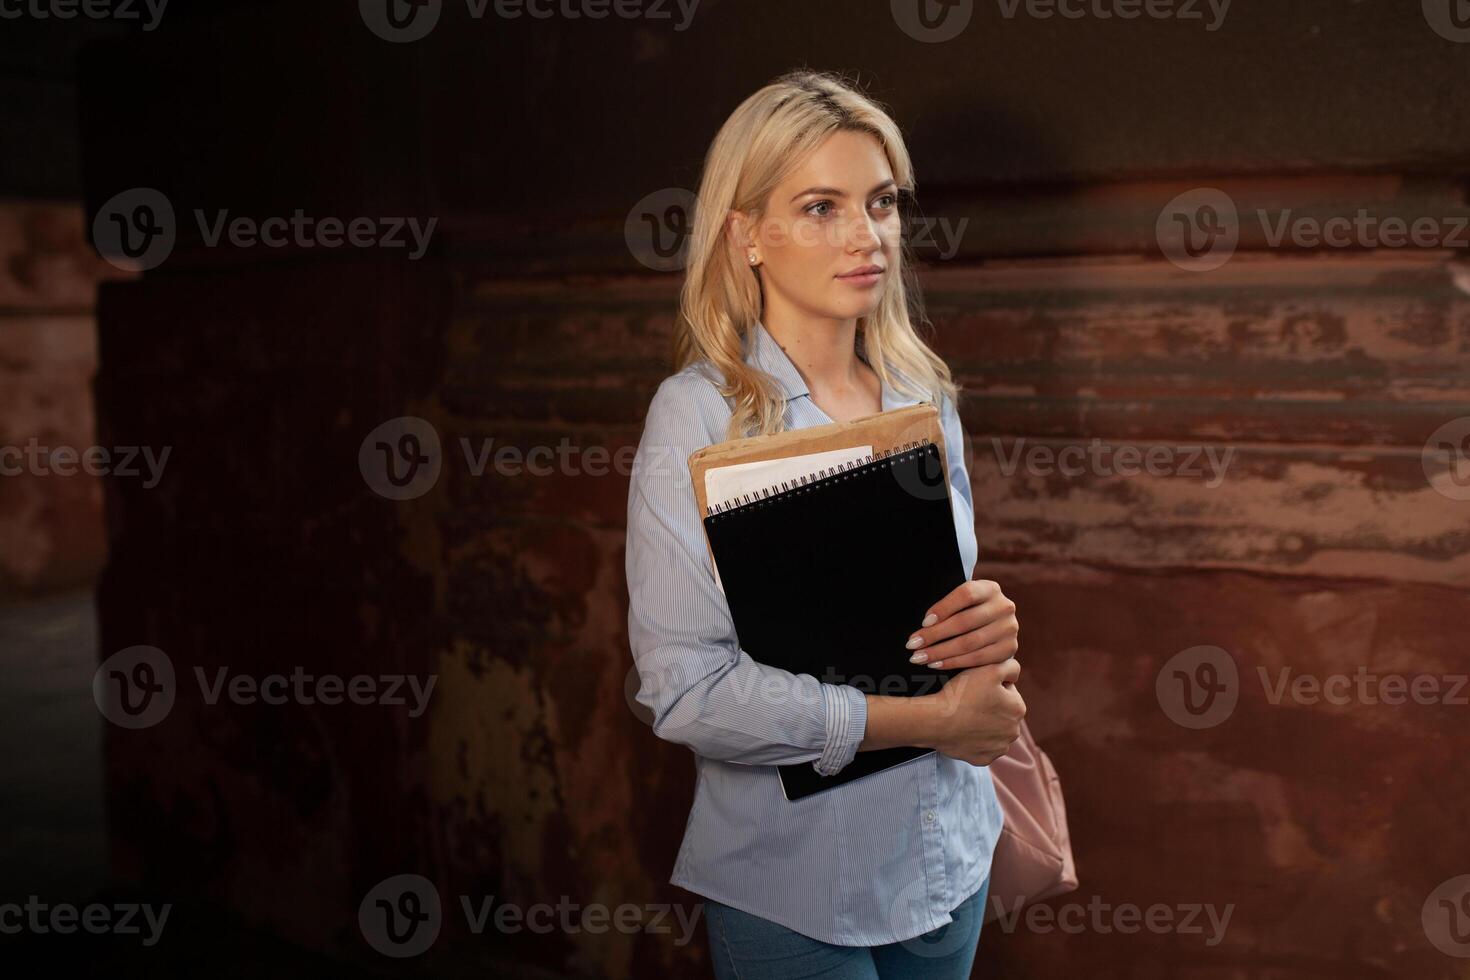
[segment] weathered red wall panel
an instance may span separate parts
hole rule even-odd
[[[100,477],[82,467],[84,452],[97,445],[91,385],[97,362],[93,296],[99,280],[121,276],[90,250],[85,239],[82,209],[74,204],[0,201],[0,453],[0,600],[83,586],[95,577],[105,553]],[[104,464],[95,452],[88,460],[94,471]],[[120,460],[113,447],[107,447],[115,466]]]
[[[1161,258],[1152,229],[1159,207],[1194,182],[1228,188],[1241,208],[1294,207],[1313,214],[1364,203],[1391,213],[1463,208],[1464,54],[1383,5],[1240,9],[1242,31],[1076,31],[1061,22],[987,25],[972,46],[909,46],[893,34],[885,4],[714,4],[687,44],[649,33],[642,24],[459,23],[422,48],[384,47],[359,25],[351,5],[202,22],[196,44],[162,59],[156,37],[95,54],[84,99],[93,196],[157,182],[184,207],[229,205],[239,214],[289,213],[304,198],[338,214],[437,213],[444,221],[431,260],[417,266],[362,256],[210,250],[186,226],[171,264],[139,282],[103,292],[99,412],[112,438],[177,446],[169,481],[154,494],[110,488],[114,540],[100,595],[105,650],[155,642],[181,669],[246,664],[435,671],[439,691],[428,715],[386,725],[303,710],[263,716],[181,703],[166,729],[109,734],[114,851],[120,871],[222,902],[249,922],[347,957],[371,957],[356,931],[356,901],[387,874],[417,871],[447,894],[495,895],[505,903],[699,900],[666,885],[693,789],[685,751],[657,740],[631,708],[622,569],[626,471],[476,474],[461,447],[575,447],[579,464],[635,446],[650,394],[665,373],[678,277],[650,275],[635,262],[622,228],[633,203],[660,187],[690,186],[708,134],[756,83],[796,63],[861,66],[913,134],[927,213],[967,228],[950,260],[927,271],[937,342],[971,392],[962,410],[969,435],[982,568],[1018,598],[1032,721],[1068,792],[1082,888],[1053,902],[1235,904],[1225,938],[1209,946],[1199,934],[987,930],[977,975],[1245,978],[1463,976],[1462,962],[1437,951],[1418,920],[1432,889],[1470,867],[1459,823],[1465,729],[1454,705],[1272,704],[1257,674],[1464,671],[1467,504],[1442,492],[1454,462],[1423,450],[1439,425],[1470,413],[1465,273],[1446,253],[1264,252],[1258,234],[1221,270],[1191,275]],[[702,934],[471,935],[448,924],[434,965],[472,963],[490,951],[532,967],[604,977],[707,975]],[[1058,451],[1092,441],[1233,451],[1223,477],[1082,475],[1001,466],[1017,445]],[[443,474],[427,494],[399,504],[375,496],[356,466],[360,441],[376,424],[411,414],[440,435]],[[1179,653],[1216,646],[1232,658],[1239,701],[1229,719],[1197,731],[1177,724],[1159,695],[1159,677]],[[1363,69],[1368,47],[1394,65],[1393,84],[1360,86],[1344,111],[1343,78],[1389,78]],[[1320,21],[1339,33],[1303,54]],[[794,26],[775,34],[751,8]]]

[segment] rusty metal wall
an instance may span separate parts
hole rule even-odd
[[[694,183],[707,139],[740,97],[796,64],[856,71],[910,133],[926,220],[914,226],[938,345],[962,380],[982,568],[1019,601],[1030,719],[1066,790],[1082,887],[982,937],[977,977],[1465,977],[1457,914],[1470,870],[1461,766],[1466,714],[1450,690],[1465,664],[1470,335],[1462,245],[1449,234],[1465,209],[1467,50],[1426,4],[1236,4],[1223,22],[1043,17],[975,4],[954,39],[925,41],[891,4],[705,2],[685,30],[650,19],[475,20],[453,5],[423,41],[391,43],[364,29],[355,10],[269,6],[272,18],[233,12],[97,49],[85,64],[83,114],[90,208],[141,185],[161,189],[178,210],[229,207],[234,214],[432,215],[440,222],[428,257],[210,247],[185,216],[167,264],[102,292],[98,410],[117,439],[176,445],[169,479],[154,493],[110,488],[113,547],[100,595],[104,653],[146,642],[167,651],[178,676],[219,667],[433,673],[438,685],[424,715],[209,704],[184,687],[166,724],[107,737],[115,869],[224,906],[252,926],[355,963],[384,965],[359,928],[358,905],[396,874],[422,874],[448,910],[428,963],[445,974],[483,969],[486,955],[528,974],[634,977],[708,975],[702,932],[474,930],[459,900],[696,909],[699,899],[666,884],[693,789],[688,753],[655,739],[630,707],[622,553],[627,457],[666,361],[678,270],[657,271],[633,226]],[[360,464],[365,436],[404,416],[423,421],[442,445],[442,469],[415,497],[394,501]],[[1423,246],[1375,248],[1355,229],[1341,247],[1273,237],[1284,210],[1296,217],[1436,218],[1441,237]],[[474,465],[490,438],[498,448],[571,447],[580,467],[518,476]],[[1438,685],[1436,699],[1381,703],[1389,678]],[[1203,235],[1181,252],[1172,227]]]

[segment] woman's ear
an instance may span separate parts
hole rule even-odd
[[[739,262],[753,267],[759,264],[760,259],[755,240],[756,223],[752,215],[747,212],[732,209],[727,215],[726,224],[726,237]]]
[[[728,214],[726,220],[726,234],[731,246],[739,250],[750,249],[754,244],[754,225],[749,214],[743,211],[732,209]]]

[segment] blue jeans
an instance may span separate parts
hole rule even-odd
[[[716,980],[796,980],[800,978],[822,978],[826,980],[969,980],[983,921],[989,882],[988,877],[979,890],[951,911],[952,923],[906,941],[874,946],[837,946],[813,939],[766,919],[708,899],[703,904]]]

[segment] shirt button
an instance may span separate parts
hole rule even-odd
[[[925,815],[925,820],[930,823],[934,822],[936,818],[934,811],[928,811]]]

